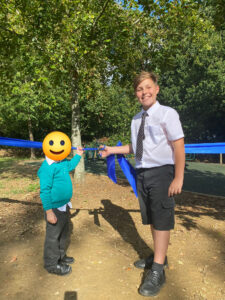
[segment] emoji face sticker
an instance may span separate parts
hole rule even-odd
[[[44,139],[42,146],[44,154],[49,158],[56,161],[59,161],[64,159],[70,154],[71,150],[71,142],[68,136],[65,134],[61,132],[57,131],[52,131],[54,132],[49,133]]]

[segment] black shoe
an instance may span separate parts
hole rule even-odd
[[[134,262],[134,266],[137,268],[142,269],[151,269],[154,259],[154,254],[151,255],[145,259],[137,260],[139,261]],[[166,255],[164,263],[164,267],[168,267],[168,262],[167,257]]]
[[[142,296],[153,296],[157,295],[164,284],[166,280],[164,270],[161,272],[149,270],[143,283],[140,287],[138,291]]]
[[[67,264],[73,264],[75,260],[73,257],[70,257],[65,255],[60,261],[60,263]]]
[[[57,264],[57,265],[47,268],[46,268],[49,273],[51,273],[59,275],[67,275],[67,274],[71,273],[72,270],[71,266],[70,266],[66,264]]]

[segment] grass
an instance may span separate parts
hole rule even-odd
[[[39,183],[31,183],[33,184],[29,184],[29,186],[28,186],[26,191],[29,192],[36,192],[39,188],[40,187]]]
[[[9,197],[13,195],[24,195],[28,193],[38,191],[39,187],[39,182],[32,165],[30,164],[29,159],[9,157],[0,157],[0,183],[1,195],[2,197],[6,196]],[[27,161],[29,165],[23,165],[23,161]]]
[[[14,162],[18,160],[15,158],[10,158],[12,157],[8,158],[1,158],[0,156],[0,170],[7,168],[13,165]]]
[[[20,194],[25,194],[31,192],[36,192],[39,188],[39,186],[40,188],[39,183],[30,183],[29,185],[24,187],[25,188],[19,189],[13,189],[9,192],[15,195]]]
[[[25,192],[25,190],[23,189],[14,189],[10,191],[11,192],[7,194],[11,194],[16,195],[20,194],[24,194]]]

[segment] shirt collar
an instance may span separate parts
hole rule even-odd
[[[46,162],[47,160],[48,165],[50,165],[54,163],[57,163],[57,161],[51,159],[46,156],[45,155]]]
[[[158,101],[155,102],[157,103],[154,103],[146,112],[149,114],[147,115],[151,115],[160,105]],[[142,111],[141,112],[143,113],[145,111],[142,107]]]

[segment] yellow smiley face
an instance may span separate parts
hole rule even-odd
[[[71,151],[71,142],[68,136],[67,135],[63,133],[58,131],[54,131],[54,132],[49,133],[44,139],[42,146],[44,154],[49,158],[53,160],[58,161],[65,159],[70,153]]]

